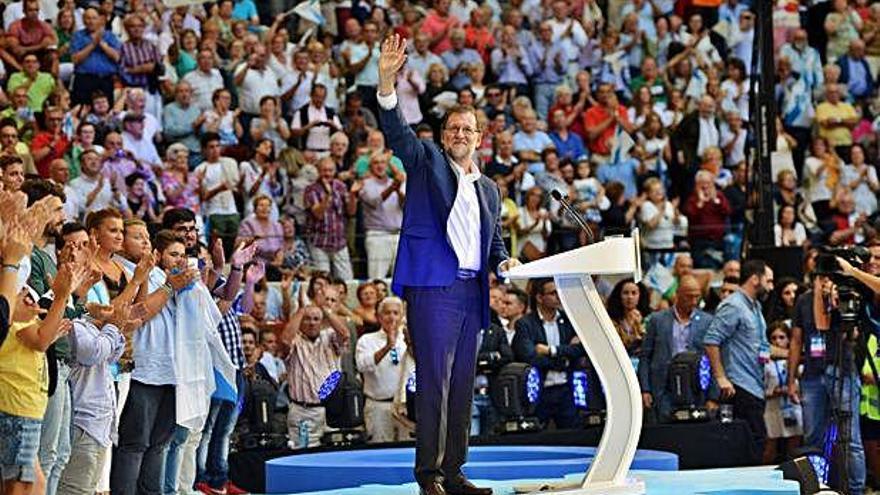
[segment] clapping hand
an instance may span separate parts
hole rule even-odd
[[[261,280],[262,280],[265,274],[265,264],[261,261],[257,261],[249,266],[246,272],[245,277],[245,281],[247,285],[252,286],[257,284]]]

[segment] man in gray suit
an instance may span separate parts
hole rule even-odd
[[[671,399],[668,390],[668,368],[674,356],[685,351],[703,352],[703,338],[713,317],[697,308],[701,295],[700,283],[691,275],[681,277],[676,293],[675,304],[670,308],[653,314],[650,318],[639,358],[638,375],[644,405],[648,417],[653,416],[659,422],[667,421],[672,411]]]

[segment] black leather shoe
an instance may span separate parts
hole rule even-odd
[[[447,495],[448,492],[444,489],[443,485],[439,481],[435,481],[427,484],[420,485],[420,495]]]
[[[492,495],[493,491],[491,488],[481,488],[476,486],[465,478],[461,477],[453,482],[447,483],[444,487],[447,494],[452,495]]]

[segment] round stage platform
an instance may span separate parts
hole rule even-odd
[[[334,490],[359,487],[365,485],[398,485],[410,483],[413,479],[414,448],[396,448],[391,449],[356,450],[296,455],[273,459],[266,463],[266,492],[271,493],[296,493]],[[487,480],[554,479],[576,473],[584,473],[591,462],[597,449],[591,447],[511,446],[470,447],[464,471],[469,478]],[[638,450],[631,469],[657,471],[678,471],[678,457],[674,454],[651,450]]]

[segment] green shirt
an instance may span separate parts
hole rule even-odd
[[[28,285],[31,287],[41,296],[46,293],[51,289],[51,282],[57,275],[57,267],[55,262],[51,256],[44,250],[35,246],[33,249],[31,257],[31,271]],[[70,346],[67,337],[61,337],[54,344],[57,357],[62,360],[68,360],[70,353]],[[83,305],[76,303],[74,308],[68,307],[65,311],[65,318],[72,319],[79,317],[84,313]]]
[[[369,160],[370,154],[364,154],[357,159],[354,165],[354,170],[357,178],[362,178],[368,174],[369,170]],[[404,168],[400,159],[393,155],[390,160],[390,167],[388,167],[387,172],[388,177],[393,178],[394,174],[393,169],[396,169],[404,173]]]
[[[28,91],[28,106],[35,112],[41,112],[43,107],[43,103],[56,88],[56,81],[50,74],[43,72],[38,72],[35,80],[32,82],[25,72],[15,72],[10,77],[7,86],[7,91],[11,94],[17,87],[30,84]]]
[[[667,103],[667,95],[665,86],[662,79],[657,76],[650,88],[654,103]],[[643,76],[636,76],[629,85],[633,95],[634,100],[638,91],[642,86],[646,85],[646,81]]]

